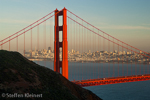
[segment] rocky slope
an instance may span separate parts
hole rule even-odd
[[[0,50],[0,100],[10,99],[21,100],[19,99],[30,100],[38,100],[36,99],[45,100],[101,100],[101,99],[90,91],[83,88],[69,81],[60,74],[53,71],[52,70],[42,66],[38,65],[22,56],[20,53],[16,52],[11,52],[3,50]]]

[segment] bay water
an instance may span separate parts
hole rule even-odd
[[[69,80],[71,81],[78,80],[95,79],[100,78],[115,77],[122,76],[139,75],[150,74],[150,65],[136,64],[125,64],[107,63],[84,63],[74,62],[70,62],[68,63],[69,73]],[[141,81],[137,82],[133,82],[125,83],[114,84],[104,85],[95,86],[83,87],[91,91],[104,100],[150,100],[150,81]],[[51,61],[33,61],[36,63],[40,65],[44,66],[53,70],[54,63]]]

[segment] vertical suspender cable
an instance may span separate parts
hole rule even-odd
[[[31,60],[32,58],[32,24],[31,26]]]
[[[74,32],[74,45],[73,56],[75,53],[74,49],[75,51],[75,21],[74,23],[74,27],[72,28],[74,28],[73,32],[74,30],[73,34]],[[78,79],[77,75],[76,77],[76,79]],[[75,66],[76,68],[76,64],[75,62]],[[77,74],[77,72],[75,73]],[[75,60],[75,57],[74,58]],[[77,68],[76,69],[77,71]]]
[[[98,36],[98,52],[99,50],[98,54],[99,52],[98,58],[99,56],[98,60],[100,60],[100,44],[99,46],[100,40]],[[98,78],[100,78],[100,74],[99,76],[100,73],[100,69],[98,65]],[[98,29],[98,33],[99,35],[99,31]],[[99,64],[100,66],[100,63]]]
[[[94,56],[93,54],[93,60],[94,60],[92,68],[93,70],[93,80],[94,78],[94,68],[95,56],[95,45],[94,47],[95,43],[94,45],[95,38],[94,40],[95,34],[93,34],[93,44],[92,42],[93,46],[93,52]],[[93,27],[93,31],[94,33],[94,29]]]
[[[117,58],[118,62],[118,78],[119,76],[119,45],[118,46],[118,60]],[[118,40],[118,45],[119,43],[119,42]]]
[[[70,30],[70,41],[71,39],[70,44],[70,50],[72,50],[72,22],[69,18],[70,22],[70,26],[69,24],[70,28],[69,26]],[[72,71],[72,75],[73,79],[72,77],[73,81],[75,79],[75,75],[73,74],[75,74],[73,70]],[[70,60],[72,60],[72,57],[70,57]],[[70,16],[71,18],[71,14],[70,12]],[[73,69],[73,65],[71,68]],[[71,52],[70,53],[71,55]]]
[[[133,74],[132,71],[132,65],[133,61],[132,62],[133,59],[133,58],[129,61],[132,61],[131,64],[131,76]],[[132,46],[131,49],[131,57],[134,57],[132,55]]]
[[[143,74],[145,74],[145,70],[146,68],[145,67],[146,63],[146,59],[145,57],[145,62],[143,68],[143,72],[144,70]]]
[[[69,26],[69,19],[67,18],[67,31],[69,33],[70,30],[69,29],[68,26]],[[68,70],[68,73],[69,75],[68,76],[70,77],[71,80],[72,75],[69,73],[70,72],[70,70]],[[68,35],[68,41],[70,42],[69,38],[70,39],[69,35],[70,36],[70,34]],[[68,51],[70,50],[68,49],[67,53],[68,52],[69,55],[69,52]],[[62,35],[63,38],[63,35]],[[68,44],[69,45],[69,44]],[[69,46],[68,46],[69,47]],[[62,51],[63,52],[63,51]],[[70,69],[70,68],[69,68]]]
[[[89,40],[88,42],[88,31],[87,29],[85,33],[86,35],[86,42],[88,45]],[[86,70],[84,74],[86,75],[88,72],[88,68],[84,69]],[[87,44],[86,50],[88,51],[88,46]],[[88,24],[86,24],[86,25],[88,29]],[[88,53],[87,51],[87,55],[90,55]],[[88,56],[87,57],[88,59]]]
[[[46,50],[46,19],[44,22],[44,63],[46,67],[46,53],[47,55]]]
[[[24,31],[24,57],[25,55],[25,29]]]
[[[108,77],[110,77],[110,42],[109,40],[108,42]],[[109,37],[108,35],[108,41],[109,39]]]
[[[39,25],[37,20],[37,26],[38,24],[37,29],[37,55],[38,54],[39,48]],[[36,56],[38,57],[36,58],[39,58],[39,55]],[[38,62],[39,64],[39,59]]]
[[[140,64],[139,68],[140,74],[141,76],[141,64],[142,58],[141,60],[141,56],[140,54],[140,58],[139,61],[140,59]]]
[[[123,54],[124,56],[123,51],[123,42],[122,44],[122,76],[124,76],[123,73],[124,72],[123,67],[123,63],[124,59]]]
[[[135,75],[139,74],[137,73],[136,62],[136,55],[135,58]]]
[[[128,44],[127,47],[127,75],[125,76],[128,76]]]
[[[3,49],[3,45],[2,44],[1,47],[1,51]],[[3,40],[2,43],[3,44]]]
[[[104,68],[105,58],[105,52],[104,54],[105,47],[105,43],[104,42],[105,42],[103,37],[103,75],[104,79],[106,77],[105,74],[105,68],[104,70],[105,66]],[[103,36],[104,38],[104,34],[103,32]]]
[[[77,33],[78,35],[77,29],[78,31],[77,26],[77,22],[76,24],[75,28],[76,26],[75,31],[75,36],[76,34],[75,39],[76,40],[75,43],[76,41],[75,50],[76,50],[75,55],[77,55],[77,49],[78,51],[77,46]],[[76,23],[77,21],[77,16],[76,18]],[[77,60],[76,62],[76,67],[77,65]],[[79,76],[78,79],[80,80]],[[76,58],[76,57],[75,56],[75,58]],[[79,71],[78,72],[79,74]]]
[[[77,42],[78,40],[78,49],[80,53],[80,24],[79,26],[78,24],[78,34],[79,36],[76,38],[78,38]],[[82,73],[80,71],[77,72]],[[79,74],[78,73],[78,75],[79,75]]]
[[[50,27],[49,25],[50,32],[49,30],[50,34],[49,41],[50,39],[49,44],[50,44],[49,47],[51,44],[52,39],[51,41],[52,37],[51,39],[51,20],[49,21]],[[50,53],[52,52],[50,48],[50,52],[48,51]],[[51,63],[49,67],[51,68]],[[51,57],[51,54],[49,54],[50,55]],[[50,60],[49,61],[50,63]]]
[[[114,37],[113,40],[113,76],[111,77],[114,77]]]
[[[10,50],[10,36],[9,38],[9,52]]]
[[[82,29],[82,73],[83,71],[83,60],[84,62],[83,57],[83,26]],[[82,21],[82,26],[83,24],[83,19]],[[83,79],[82,78],[82,80],[83,80]]]
[[[18,51],[18,32],[17,34],[17,53]]]
[[[86,32],[85,31],[86,29],[84,27],[84,53],[86,50]],[[85,74],[86,70],[84,67],[84,72],[83,70],[82,75]],[[83,81],[83,78],[82,79]]]

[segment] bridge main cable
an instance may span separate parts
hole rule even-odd
[[[76,21],[68,16],[67,17],[77,23],[83,27],[96,34],[99,36],[100,36],[105,39],[111,42],[116,44],[117,45],[127,49],[128,50],[130,50],[136,53],[144,56],[150,58],[150,56],[149,56],[139,53],[138,52],[128,48],[117,43],[99,34],[88,28]],[[141,50],[140,49],[140,51],[141,51]]]
[[[53,10],[52,12],[43,17],[31,24],[17,32],[13,34],[2,40],[0,42],[2,42],[7,39],[11,37],[24,30],[38,22],[48,16],[54,12]]]
[[[103,31],[94,26],[86,21],[75,14],[67,9],[67,11],[71,13],[72,14],[86,23],[100,31],[105,34],[113,38],[122,43],[131,47],[135,49],[143,52],[147,54],[150,54],[146,52],[137,48],[130,45],[114,37]]]
[[[3,43],[0,44],[0,46],[1,46],[6,43],[16,38],[21,35],[34,28],[44,22],[52,17],[57,14],[59,13],[55,13],[55,14],[51,16],[39,23],[25,31],[14,37],[5,42],[3,42],[5,40],[15,35],[16,34],[17,34],[22,31],[36,23],[44,18],[45,18],[45,16],[39,20],[35,22],[32,24],[31,24],[25,28],[21,30],[6,38],[0,41],[1,42]],[[60,10],[61,11],[64,9]],[[54,12],[54,11],[53,10],[53,12]],[[52,13],[52,12],[51,11],[51,13]],[[48,15],[47,14],[47,16],[48,16]]]

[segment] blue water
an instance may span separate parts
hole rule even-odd
[[[115,84],[105,85],[98,86],[84,87],[89,90],[90,90],[94,93],[100,97],[104,100],[150,100],[150,81],[142,81],[138,82],[134,82],[124,83]]]
[[[69,62],[68,67],[69,65],[69,80],[77,80],[88,79],[99,78],[114,77],[121,76],[136,75],[149,74],[150,72],[150,65],[144,65],[138,64],[140,65],[134,64],[117,64],[99,63],[81,63]],[[95,86],[85,87],[83,87],[89,90],[90,90],[98,96],[104,100],[150,100],[150,81],[142,81],[138,82],[134,82],[124,83],[105,85]],[[37,63],[43,66],[53,69],[54,64],[52,63],[54,62],[42,61],[34,61]]]

